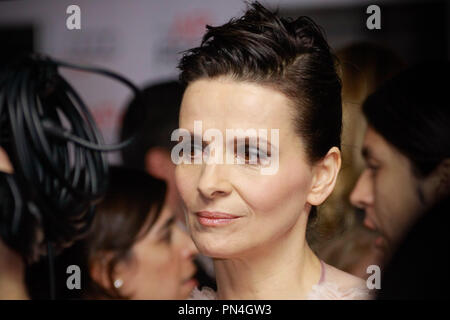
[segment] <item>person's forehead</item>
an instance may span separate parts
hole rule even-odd
[[[188,128],[193,125],[194,120],[203,120],[205,127],[228,128],[272,128],[286,126],[286,120],[290,119],[291,113],[291,108],[287,97],[274,89],[253,83],[239,82],[231,80],[198,80],[191,84],[187,89],[184,96],[180,116],[180,123],[184,127]]]
[[[364,140],[363,147],[367,152],[367,156],[369,156],[381,160],[391,161],[395,161],[406,160],[404,156],[391,144],[379,133],[372,127],[368,126],[365,136]]]

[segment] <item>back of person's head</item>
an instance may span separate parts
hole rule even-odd
[[[140,99],[135,99],[130,102],[125,111],[121,131],[121,135],[122,139],[127,138],[136,132],[136,128],[140,128],[133,143],[129,146],[122,150],[122,156],[123,164],[128,167],[144,170],[146,167],[145,160],[148,150],[154,147],[160,147],[170,151],[175,144],[171,139],[171,135],[174,130],[178,128],[178,114],[184,90],[182,85],[176,81],[167,81],[149,86],[143,90]]]
[[[444,161],[450,158],[450,109],[448,105],[448,99],[450,66],[450,62],[430,61],[410,68],[399,74],[387,82],[378,90],[368,97],[363,106],[363,111],[369,125],[389,143],[410,160],[414,174],[418,177],[424,177],[430,174]]]
[[[91,228],[85,238],[77,242],[71,247],[65,250],[58,258],[56,264],[58,290],[57,299],[69,298],[126,298],[114,286],[114,277],[117,265],[122,262],[130,262],[133,257],[132,252],[132,246],[147,234],[158,218],[162,209],[165,197],[165,183],[139,170],[120,167],[111,167],[110,182],[105,198],[96,206],[95,215]],[[42,264],[33,266],[29,272],[28,281],[32,298],[46,298],[47,294],[40,285],[42,275],[38,271],[45,267],[45,260]],[[81,280],[81,290],[68,290],[66,283],[67,274],[65,269],[70,265],[79,266],[82,273]],[[95,276],[92,271],[101,269],[102,275]],[[106,278],[106,284],[99,281],[100,277]]]
[[[33,54],[21,56],[0,70],[0,151],[3,155],[0,159],[0,200],[0,239],[26,262],[30,264],[46,254],[51,258],[53,251],[58,252],[83,236],[88,229],[92,220],[93,206],[102,196],[107,186],[108,165],[102,136],[88,108],[77,93],[61,75],[58,68],[69,65],[45,56]],[[5,171],[5,162],[9,163],[9,170]],[[84,68],[70,64],[70,68]]]

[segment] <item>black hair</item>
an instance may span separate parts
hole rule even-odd
[[[122,156],[123,164],[128,167],[145,170],[145,156],[148,150],[154,147],[161,147],[170,150],[175,145],[171,140],[171,133],[178,128],[178,114],[184,90],[181,84],[176,81],[168,81],[149,86],[142,91],[140,98],[133,99],[129,104],[125,111],[122,124],[121,133],[121,137],[125,139],[133,135],[138,126],[139,131],[131,145],[122,150]]]
[[[113,285],[115,268],[119,262],[129,262],[133,259],[132,250],[133,245],[147,234],[154,225],[159,216],[163,206],[165,198],[166,185],[164,181],[154,178],[143,171],[122,167],[110,167],[110,182],[104,198],[96,207],[95,214],[90,230],[84,238],[62,252],[56,259],[56,265],[58,290],[57,295],[58,299],[81,299],[104,298],[120,299],[124,298]],[[40,285],[43,280],[41,270],[46,268],[46,260],[30,267],[27,272],[27,282],[32,298],[40,299],[48,297],[45,287]],[[66,285],[67,274],[66,270],[69,265],[78,265],[82,273],[81,282],[81,290],[69,290]],[[105,270],[110,286],[106,287],[94,280],[90,273],[92,263],[98,263],[105,261]]]
[[[294,20],[277,16],[277,12],[270,11],[257,2],[253,2],[243,16],[218,27],[207,26],[207,31],[200,46],[186,51],[179,64],[180,78],[183,83],[188,84],[198,79],[227,76],[239,81],[248,81],[273,87],[286,95],[298,110],[295,121],[297,130],[306,143],[307,154],[312,162],[323,158],[332,146],[340,147],[341,128],[342,124],[341,91],[341,82],[336,71],[335,58],[321,30],[310,18],[303,16]]]
[[[450,71],[450,62],[431,61],[417,65],[406,70],[389,80],[375,92],[367,98],[363,105],[363,111],[369,125],[386,140],[410,160],[415,174],[419,177],[428,175],[445,159],[450,157],[450,110],[447,96],[450,88],[448,78]]]

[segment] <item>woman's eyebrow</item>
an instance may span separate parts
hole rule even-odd
[[[258,147],[261,144],[266,144],[268,148],[270,148],[271,150],[272,146],[271,142],[266,139],[262,137],[258,137]]]
[[[266,139],[262,137],[254,136],[246,136],[238,137],[234,136],[233,138],[233,142],[235,143],[240,142],[247,143],[245,144],[250,143],[250,139],[258,141],[256,142],[258,143],[254,146],[260,146],[258,145],[266,143],[268,147],[271,147],[271,142]],[[230,141],[231,143],[231,140]]]
[[[370,148],[367,146],[363,146],[361,153],[365,161],[369,160],[370,159],[377,160],[377,159],[374,155]]]
[[[266,145],[268,149],[272,149],[277,150],[276,146],[272,146],[271,142],[265,138],[257,135],[255,136],[236,136],[234,134],[228,143],[232,142],[236,144],[238,143],[236,142],[242,142],[246,143],[250,141],[250,139],[255,139],[257,142],[257,148],[261,145]],[[203,148],[209,145],[214,140],[208,141],[203,140],[203,137],[193,133],[193,132],[189,131],[189,133],[191,137],[191,143],[195,142],[196,141],[202,141],[202,146]],[[225,137],[222,138],[226,139],[227,138],[225,133]]]

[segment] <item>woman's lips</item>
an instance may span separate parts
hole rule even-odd
[[[204,226],[220,226],[225,225],[231,223],[235,221],[241,217],[230,214],[221,212],[200,211],[196,213],[199,223]]]
[[[372,220],[366,216],[366,218],[364,220],[364,224],[367,228],[376,232],[379,234],[375,239],[374,243],[376,248],[381,249],[379,250],[386,251],[388,247],[387,241],[381,232]]]
[[[184,286],[195,287],[199,285],[197,284],[199,284],[197,279],[193,277],[192,277],[188,279],[183,281],[182,284]]]
[[[198,285],[198,282],[196,278],[195,277],[197,273],[197,269],[195,268],[193,272],[191,272],[189,276],[188,276],[181,281],[182,285],[193,286],[195,286],[194,287]]]

